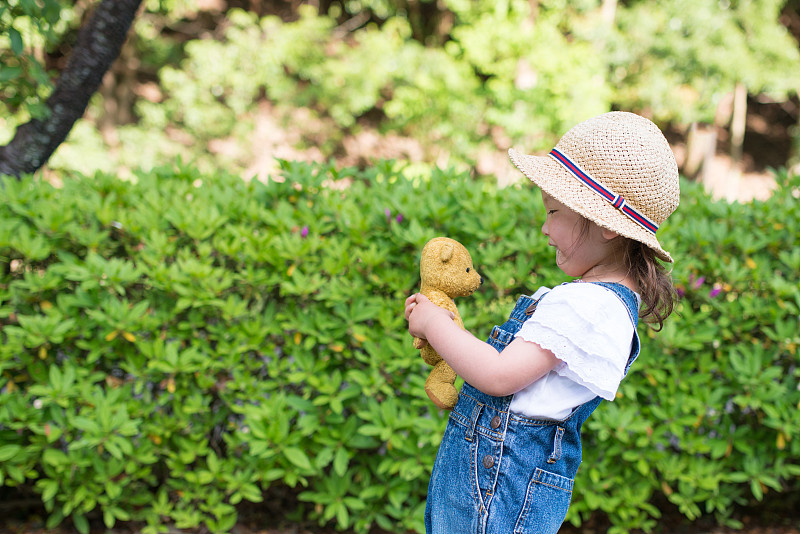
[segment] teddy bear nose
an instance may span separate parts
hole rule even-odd
[[[484,282],[484,279],[481,275],[480,280],[480,281],[481,286]]]

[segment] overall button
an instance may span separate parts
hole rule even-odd
[[[492,468],[494,464],[494,460],[493,456],[489,455],[487,455],[483,457],[482,462],[483,466],[487,469],[488,469]]]
[[[492,429],[496,429],[501,425],[502,421],[501,417],[499,416],[494,416],[491,420],[490,425]]]
[[[535,302],[531,304],[530,304],[525,311],[525,314],[529,316],[531,316],[535,310],[536,308],[536,302]]]

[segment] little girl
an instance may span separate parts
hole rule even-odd
[[[404,304],[410,333],[427,341],[465,381],[448,422],[430,479],[425,519],[428,534],[458,534],[557,533],[568,510],[575,475],[581,460],[580,427],[602,400],[614,400],[617,388],[639,353],[638,318],[657,324],[659,330],[673,307],[673,291],[669,273],[657,259],[673,262],[656,238],[657,229],[679,204],[678,168],[666,139],[651,121],[631,113],[611,112],[580,123],[567,132],[548,156],[530,156],[509,150],[511,161],[541,189],[546,215],[541,231],[556,250],[557,267],[576,281],[521,297],[504,325],[494,327],[485,343],[455,325],[449,312],[436,306],[420,294],[411,295]]]

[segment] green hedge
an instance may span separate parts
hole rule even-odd
[[[293,487],[300,499],[290,516],[364,533],[377,526],[393,532],[421,530],[427,480],[447,416],[434,408],[422,390],[428,370],[412,347],[402,316],[402,300],[418,286],[418,252],[430,236],[448,235],[466,244],[487,281],[478,293],[459,302],[467,327],[481,337],[503,319],[519,292],[564,281],[539,230],[542,210],[538,191],[526,186],[501,189],[453,172],[437,170],[427,177],[408,177],[393,163],[381,163],[365,171],[284,162],[282,181],[248,183],[224,173],[205,175],[181,164],[123,180],[107,175],[65,177],[62,189],[31,179],[3,182],[0,231],[0,485],[35,489],[49,512],[49,528],[68,517],[82,533],[99,514],[110,528],[118,521],[140,521],[145,533],[203,526],[215,532],[231,529],[242,501],[262,502],[269,489]],[[655,526],[664,497],[691,519],[708,512],[731,524],[734,506],[797,493],[800,470],[800,401],[798,359],[800,179],[781,176],[782,188],[767,202],[744,205],[711,202],[698,187],[684,183],[682,206],[660,234],[677,260],[674,276],[684,298],[660,335],[642,328],[644,350],[615,403],[604,403],[585,427],[585,457],[568,520],[577,525],[596,513],[606,514],[617,532]]]

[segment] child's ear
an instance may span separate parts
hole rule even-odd
[[[620,236],[618,233],[608,229],[604,228],[601,227],[602,233],[603,238],[607,240],[608,241],[610,241]]]

